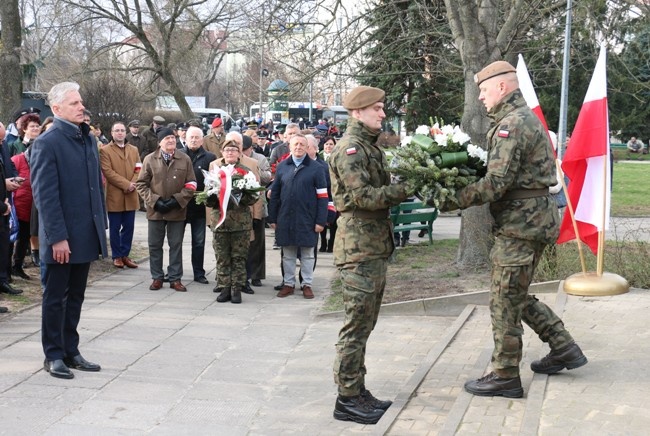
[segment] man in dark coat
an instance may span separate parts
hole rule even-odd
[[[206,206],[203,204],[197,204],[194,196],[187,205],[187,212],[185,222],[185,226],[190,225],[191,229],[192,248],[191,257],[192,266],[194,277],[194,281],[203,284],[209,283],[205,276],[204,261],[205,238],[206,232]],[[187,153],[191,160],[197,184],[197,192],[203,191],[204,187],[204,176],[202,170],[208,171],[211,162],[217,159],[213,153],[207,151],[202,147],[203,143],[203,132],[201,128],[192,126],[187,129],[186,138],[186,142],[187,148],[183,150]]]
[[[42,342],[45,355],[44,367],[52,376],[67,379],[75,377],[69,368],[87,371],[100,371],[100,365],[85,360],[78,351],[79,335],[77,331],[91,261],[107,256],[106,237],[106,214],[98,151],[87,124],[83,123],[84,108],[77,83],[64,82],[54,86],[47,95],[55,117],[52,127],[36,139],[32,147],[31,160],[31,180],[35,204],[39,214],[40,253],[42,261],[46,263],[42,309]]]
[[[303,284],[302,291],[305,298],[313,298],[312,284],[314,264],[314,249],[317,243],[319,233],[323,230],[326,223],[328,198],[325,175],[321,167],[307,156],[308,141],[302,134],[295,134],[289,144],[291,156],[277,165],[276,177],[271,189],[268,221],[276,233],[277,244],[283,248],[282,258],[284,273],[284,284],[277,297],[285,297],[294,293],[296,260],[300,248]]]

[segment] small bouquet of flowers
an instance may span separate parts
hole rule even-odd
[[[271,171],[274,176],[275,174],[277,169],[277,165],[281,163],[283,160],[287,159],[290,155],[290,153],[286,153],[286,154],[280,157],[275,163],[271,164]]]
[[[247,205],[253,204],[259,197],[259,193],[265,190],[259,183],[253,173],[243,168],[231,164],[220,167],[216,167],[209,171],[202,170],[204,177],[204,190],[195,194],[196,203],[219,209],[220,213],[220,218],[215,227],[219,227],[225,219],[229,202],[231,201],[237,207],[245,196]]]
[[[394,153],[394,158],[391,162],[391,172],[399,178],[404,178],[416,182],[421,188],[418,195],[425,203],[437,207],[448,198],[453,198],[456,191],[476,181],[486,174],[487,152],[479,147],[470,143],[470,137],[460,130],[460,126],[450,125],[442,125],[438,122],[431,121],[432,126],[419,126],[413,136],[405,137],[400,147]]]

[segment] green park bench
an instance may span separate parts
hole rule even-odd
[[[414,202],[404,202],[397,206],[391,208],[391,220],[394,226],[394,232],[412,231],[419,230],[425,230],[428,235],[430,244],[433,244],[432,231],[432,226],[438,215],[438,210],[421,202],[416,201]]]

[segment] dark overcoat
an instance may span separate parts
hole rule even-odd
[[[37,138],[31,148],[31,182],[35,204],[39,214],[39,229],[40,255],[45,263],[55,263],[52,254],[52,245],[67,239],[70,249],[70,264],[91,262],[101,256],[107,256],[106,235],[107,222],[98,150],[89,132],[89,127],[84,123],[78,126],[55,117],[52,127]]]
[[[277,165],[276,176],[271,188],[271,198],[269,204],[269,213],[268,222],[276,224],[275,234],[277,245],[282,246],[294,246],[309,247],[317,245],[318,235],[315,231],[315,224],[325,226],[327,219],[327,209],[328,199],[326,178],[323,170],[319,164],[306,156],[300,166],[296,167],[291,156]]]

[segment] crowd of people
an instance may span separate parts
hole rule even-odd
[[[346,133],[340,140],[322,135],[323,128],[303,129],[296,123],[288,124],[276,142],[269,144],[268,130],[249,124],[242,135],[240,125],[227,132],[224,119],[215,118],[206,137],[199,121],[170,125],[158,115],[144,128],[137,120],[113,123],[110,141],[103,142],[101,132],[91,133],[90,114],[85,110],[77,84],[66,82],[54,86],[48,96],[55,118],[42,126],[29,109],[17,115],[15,133],[2,148],[0,171],[6,182],[0,192],[0,214],[5,217],[0,237],[0,291],[14,295],[20,292],[9,283],[12,271],[20,277],[29,245],[34,262],[40,264],[43,287],[42,343],[45,356],[44,369],[56,378],[74,378],[73,370],[100,371],[100,365],[86,360],[80,353],[77,328],[91,261],[107,256],[106,227],[115,268],[138,268],[130,256],[135,214],[140,207],[146,211],[152,292],[160,289],[166,281],[174,291],[187,292],[183,282],[182,243],[187,225],[191,227],[193,276],[196,283],[209,284],[203,265],[206,227],[213,231],[213,246],[216,262],[216,302],[240,304],[265,277],[264,221],[275,231],[275,242],[281,249],[282,283],[276,287],[278,297],[285,298],[300,290],[305,299],[314,299],[313,278],[318,252],[333,252],[341,283],[345,317],[337,343],[333,372],[338,391],[333,413],[335,419],[374,425],[393,402],[376,398],[365,385],[367,340],[377,323],[386,282],[387,263],[396,246],[388,211],[418,192],[417,181],[391,179],[385,154],[378,143],[384,116],[384,90],[366,86],[355,87],[345,98],[344,105],[350,116]],[[551,374],[585,365],[588,361],[559,317],[527,291],[544,248],[557,239],[559,219],[556,205],[548,189],[557,183],[550,143],[542,125],[523,100],[513,65],[497,60],[475,75],[480,98],[494,124],[488,135],[489,154],[487,175],[441,203],[440,211],[489,203],[495,225],[490,306],[494,344],[491,373],[463,385],[466,391],[479,396],[521,397],[522,320],[552,349],[547,356],[530,364],[535,373]],[[229,197],[209,195],[203,204],[195,194],[203,190],[209,175],[224,168],[241,177],[251,177],[266,189],[263,196],[247,190]],[[10,197],[30,187],[33,200],[30,208],[18,201],[17,242],[10,262]],[[168,265],[164,267],[163,244],[166,237],[169,247]],[[297,259],[301,267],[296,278]]]

